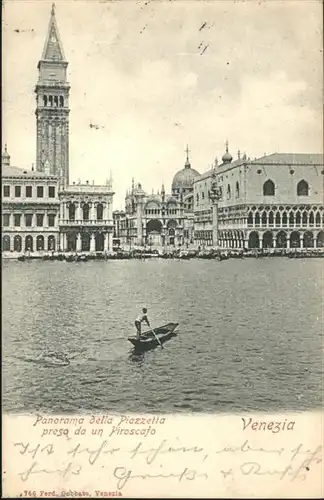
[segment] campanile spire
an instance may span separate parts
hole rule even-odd
[[[42,60],[53,61],[65,61],[65,57],[62,43],[60,37],[58,28],[56,20],[55,9],[55,5],[53,2],[51,12],[50,19],[42,55]]]

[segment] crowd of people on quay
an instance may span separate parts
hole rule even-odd
[[[51,260],[55,260],[71,262],[86,262],[90,260],[123,260],[136,259],[141,260],[158,258],[163,259],[175,259],[179,260],[200,259],[215,260],[219,261],[231,259],[286,257],[289,258],[324,258],[324,248],[312,248],[302,249],[298,248],[290,249],[279,248],[255,249],[197,248],[188,249],[174,248],[148,249],[144,247],[140,247],[127,250],[119,247],[112,252],[86,252],[82,253],[53,251],[44,253],[28,253],[18,256],[18,260],[23,261],[32,259]]]

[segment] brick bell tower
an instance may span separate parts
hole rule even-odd
[[[68,63],[65,58],[62,45],[59,34],[55,14],[55,4],[53,4],[45,43],[41,59],[38,64],[39,77],[35,88],[36,98],[37,146],[36,165],[36,171],[48,171],[50,174],[57,175],[64,184],[69,184],[69,92],[70,86],[67,80],[67,69]]]

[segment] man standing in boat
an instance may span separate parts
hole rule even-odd
[[[141,324],[144,322],[146,322],[149,328],[150,326],[150,324],[147,315],[147,308],[143,308],[141,313],[139,315],[135,321],[135,325],[137,332],[137,337],[138,341],[140,339],[141,331]]]

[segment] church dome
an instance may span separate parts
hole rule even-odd
[[[187,155],[186,162],[184,168],[177,172],[174,176],[172,184],[172,190],[180,190],[193,188],[193,184],[196,179],[200,176],[199,172],[191,168],[191,166],[188,155],[189,152],[187,147]]]
[[[228,140],[226,143],[226,151],[222,158],[223,163],[231,163],[233,159],[232,155],[229,153],[228,148]]]

